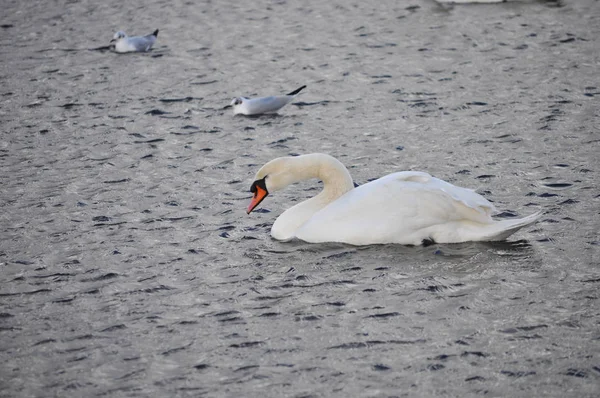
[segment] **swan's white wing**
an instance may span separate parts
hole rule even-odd
[[[284,96],[273,96],[257,98],[246,100],[244,104],[245,108],[245,114],[252,115],[275,112],[280,109],[291,101],[295,97],[286,95]]]
[[[492,221],[490,215],[494,207],[484,198],[472,191],[452,185],[422,172],[401,172],[392,174],[353,189],[318,212],[296,231],[296,238],[310,242],[344,242],[358,245],[376,243],[420,244],[425,239],[430,239],[434,226],[443,225],[447,226],[457,222],[488,223]]]

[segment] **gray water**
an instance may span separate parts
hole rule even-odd
[[[599,150],[600,134],[600,2],[596,0],[529,1],[487,5],[441,6],[432,1],[253,1],[249,2],[117,1],[11,1],[4,1],[0,25],[0,134],[0,395],[8,397],[86,396],[377,397],[405,396],[574,397],[597,396],[600,390]],[[494,202],[503,217],[523,216],[542,210],[542,220],[499,244],[473,243],[419,247],[322,245],[272,241],[269,228],[281,211],[317,192],[320,183],[311,180],[269,196],[259,211],[246,216],[250,185],[259,166],[276,157],[320,151],[336,156],[347,166],[358,184],[399,170],[422,170],[458,185],[475,189]],[[283,94],[306,83],[307,89],[277,116],[245,118],[220,109],[235,96]],[[93,49],[107,45],[116,30],[145,35],[160,28],[157,44],[150,53],[123,55]]]

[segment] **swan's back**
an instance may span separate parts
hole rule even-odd
[[[453,224],[457,222],[483,224],[492,223],[491,214],[494,210],[493,205],[480,195],[470,190],[452,185],[422,172],[406,171],[391,174],[353,189],[315,214],[310,220],[297,230],[296,237],[309,242],[343,242],[358,245],[384,243],[421,244],[424,239],[432,239],[432,233],[438,232],[436,226]]]

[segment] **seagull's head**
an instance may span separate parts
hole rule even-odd
[[[224,109],[233,108],[233,111],[234,115],[240,113],[240,108],[243,104],[246,98],[242,97],[237,97],[232,99],[231,103],[223,108]]]
[[[115,33],[112,40],[110,42],[112,43],[124,38],[127,37],[126,33],[122,31],[119,31]]]

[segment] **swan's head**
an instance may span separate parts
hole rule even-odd
[[[124,38],[127,37],[126,33],[122,31],[119,31],[115,33],[112,40],[110,42],[112,43]]]
[[[234,115],[238,113],[241,113],[240,109],[246,99],[245,97],[237,97],[232,99],[231,103],[223,108],[224,109],[233,108],[233,111]]]
[[[253,194],[253,197],[247,209],[247,214],[253,211],[255,207],[256,207],[267,197],[269,193],[266,184],[266,177],[259,180],[255,180],[252,184],[250,190]]]
[[[248,214],[255,208],[268,196],[270,192],[274,192],[283,188],[286,186],[298,181],[297,172],[293,169],[300,157],[282,157],[272,160],[267,163],[258,171],[252,184],[250,190],[254,194],[247,210]]]
[[[253,198],[247,210],[248,214],[271,193],[284,188],[289,185],[297,182],[313,178],[317,178],[323,181],[324,187],[321,200],[334,200],[353,188],[352,178],[343,164],[336,159],[329,155],[316,153],[306,155],[276,158],[267,163],[259,170],[251,187]]]

